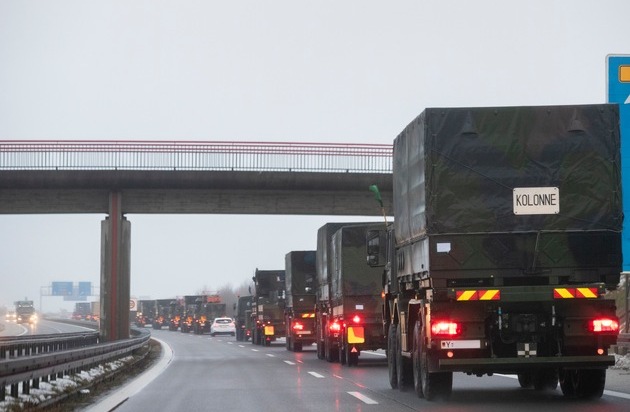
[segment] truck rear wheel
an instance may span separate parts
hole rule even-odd
[[[539,391],[544,390],[555,390],[558,385],[558,373],[557,369],[543,369],[535,372],[532,374],[534,388]]]
[[[325,352],[325,356],[327,361],[330,362],[334,362],[338,361],[338,349],[334,347],[331,337],[327,336],[325,336],[324,340]]]
[[[448,399],[452,392],[452,372],[430,372],[429,364],[431,360],[430,355],[425,344],[426,341],[424,328],[422,328],[418,345],[420,375],[422,386],[422,391],[424,398],[430,401],[440,398],[444,399]],[[419,327],[419,323],[416,324],[415,332]],[[417,337],[418,333],[413,336]]]
[[[402,343],[402,336],[401,327],[399,324],[396,329],[396,345],[397,349],[395,354],[396,360],[397,386],[399,390],[403,391],[408,388],[412,384],[413,380],[413,371],[411,363],[408,359],[402,356]]]
[[[588,399],[599,398],[603,395],[605,385],[606,369],[585,369],[583,370],[564,370],[560,372],[560,384],[564,397],[576,397]]]
[[[302,350],[302,343],[300,342],[294,342],[293,345],[293,351],[297,352],[301,352]]]
[[[392,389],[397,389],[398,387],[397,371],[396,366],[396,355],[398,351],[398,347],[396,344],[396,324],[390,324],[388,330],[388,335],[387,352],[386,350],[388,368],[389,382]]]

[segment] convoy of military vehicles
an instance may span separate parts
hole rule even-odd
[[[616,341],[620,326],[614,302],[605,295],[618,286],[622,263],[621,242],[622,221],[619,120],[616,105],[580,105],[570,106],[427,109],[407,126],[394,141],[393,176],[393,221],[326,223],[316,233],[316,250],[287,252],[283,268],[268,270],[255,269],[249,296],[241,296],[233,307],[236,326],[236,340],[263,346],[284,337],[287,350],[298,351],[315,344],[318,358],[357,367],[362,351],[386,350],[391,388],[412,388],[419,396],[430,400],[450,397],[454,371],[479,376],[496,373],[517,374],[520,385],[542,390],[559,386],[566,397],[599,398],[604,390],[606,368],[615,363],[608,350]],[[225,316],[225,307],[216,296],[196,295],[173,300],[139,301],[137,325],[208,334],[208,322],[214,317]],[[372,187],[379,200],[378,188]]]

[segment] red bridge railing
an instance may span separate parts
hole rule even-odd
[[[204,142],[184,141],[180,142],[150,141],[31,141],[0,141],[0,170],[214,170],[320,172],[391,173],[393,147],[388,144],[297,143],[269,142],[230,142],[226,141]]]

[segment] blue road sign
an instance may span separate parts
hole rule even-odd
[[[609,55],[607,58],[607,69],[608,103],[619,103],[621,143],[621,151],[623,203],[624,214],[626,218],[623,225],[622,241],[623,263],[623,271],[630,271],[630,218],[630,175],[630,55]]]
[[[78,295],[81,296],[91,296],[92,294],[92,287],[91,282],[79,282],[78,285]]]
[[[52,282],[52,295],[55,296],[72,296],[73,294],[73,283],[71,282]]]

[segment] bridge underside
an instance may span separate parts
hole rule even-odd
[[[63,171],[0,171],[0,214],[73,213],[109,213],[111,192],[121,193],[121,214],[263,214],[380,216],[381,211],[368,187],[373,184],[378,184],[387,211],[392,214],[392,174],[341,173],[240,172],[222,171]]]

